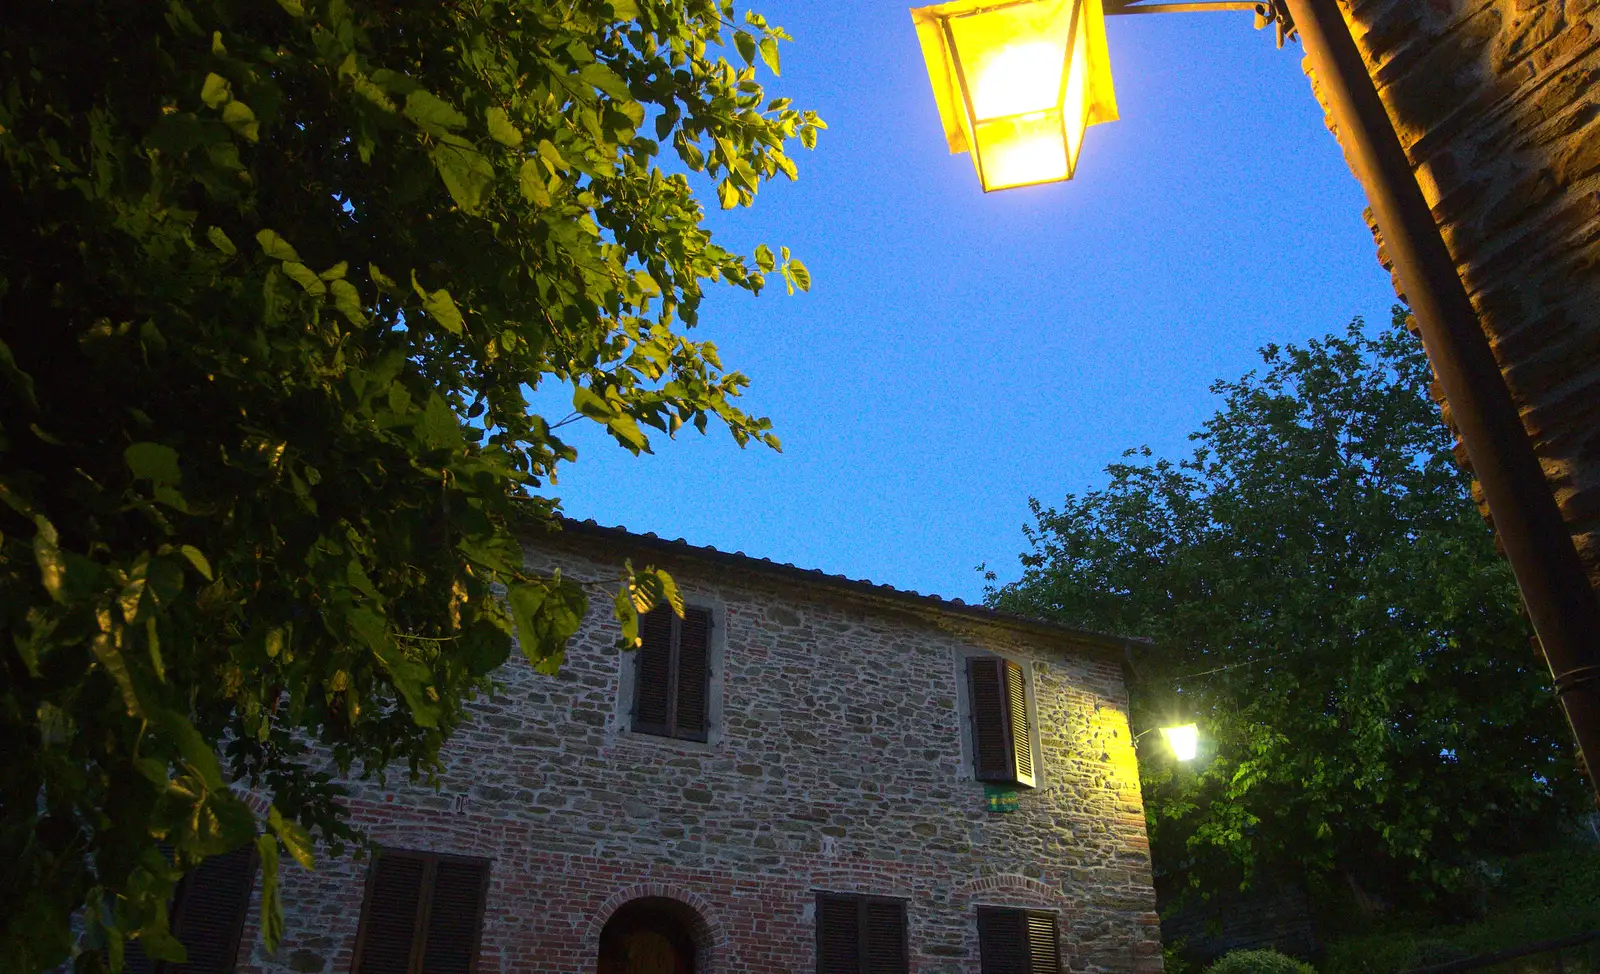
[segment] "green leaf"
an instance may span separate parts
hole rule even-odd
[[[40,572],[41,583],[54,601],[69,605],[79,603],[96,589],[104,570],[94,561],[76,553],[61,548],[57,531],[53,524],[43,516],[35,515],[33,519],[36,529],[32,544],[36,564]]]
[[[775,261],[773,253],[768,245],[763,244],[756,246],[754,254],[757,266],[764,272],[769,272],[773,270],[775,266]]]
[[[619,21],[630,21],[637,20],[640,14],[636,0],[609,0],[614,20]]]
[[[223,77],[214,73],[208,73],[205,77],[201,92],[201,99],[210,108],[215,109],[229,101],[232,96],[230,83]]]
[[[0,377],[4,378],[9,386],[18,391],[29,406],[37,412],[38,404],[35,396],[34,381],[32,377],[18,367],[11,348],[0,340]]]
[[[427,666],[406,656],[404,650],[395,643],[385,618],[366,606],[356,605],[346,609],[345,618],[352,631],[367,648],[407,704],[414,723],[421,727],[437,727],[439,720],[439,705],[428,693],[431,673]]]
[[[580,79],[600,90],[615,100],[625,102],[633,100],[631,93],[625,82],[609,66],[599,63],[593,63],[584,66],[578,73]]]
[[[177,748],[182,761],[196,773],[210,790],[218,791],[225,789],[225,781],[222,775],[221,766],[214,748],[186,716],[170,709],[153,709],[147,717]]]
[[[606,420],[607,428],[616,439],[633,453],[652,453],[646,436],[632,416],[620,414]]]
[[[797,259],[791,259],[788,264],[789,272],[797,288],[802,291],[809,291],[812,283],[809,272],[803,263]]]
[[[431,151],[430,157],[452,197],[464,211],[475,214],[479,211],[496,175],[492,166],[476,149],[442,142]]]
[[[277,233],[270,229],[264,229],[257,233],[256,238],[264,253],[269,257],[277,260],[289,262],[297,262],[301,259],[295,249]]]
[[[259,140],[259,123],[251,108],[238,100],[231,100],[223,107],[221,116],[224,123],[248,141],[254,142]]]
[[[256,840],[256,852],[261,871],[261,891],[259,929],[263,945],[269,954],[275,953],[283,937],[284,925],[279,878],[279,851],[277,837],[268,833],[263,833]],[[279,0],[286,3],[290,0]]]
[[[425,131],[436,136],[442,136],[453,130],[465,127],[468,119],[447,102],[424,89],[416,88],[406,96],[403,114]],[[374,80],[378,77],[375,73]]]
[[[458,335],[463,332],[465,324],[463,316],[447,290],[441,289],[430,293],[424,290],[418,282],[413,271],[412,279],[413,287],[421,298],[424,310],[449,333]]]
[[[90,640],[90,648],[105,672],[111,676],[121,692],[128,716],[140,716],[143,712],[143,706],[137,694],[127,662],[110,633],[101,632],[94,635]]]
[[[768,36],[762,39],[759,46],[762,59],[775,76],[781,74],[778,43],[774,37]]]
[[[154,615],[145,619],[147,647],[153,669],[158,679],[162,682],[166,682],[166,672],[160,648],[159,629]]]
[[[335,280],[330,286],[333,305],[353,326],[362,326],[368,322],[358,290],[347,280]]]
[[[305,10],[301,0],[278,0],[279,5],[294,18],[303,18],[305,15]]]
[[[492,138],[504,145],[514,148],[520,146],[523,140],[522,134],[516,127],[512,125],[505,110],[500,107],[496,106],[488,109],[486,113],[486,118],[488,130]]]
[[[542,207],[549,207],[550,199],[539,166],[533,159],[525,159],[521,164],[519,171],[519,186],[523,199]]]
[[[283,817],[275,806],[269,808],[268,819],[269,828],[276,834],[283,847],[300,866],[307,870],[313,870],[315,866],[313,845],[309,832],[297,822]]]
[[[283,271],[289,278],[297,283],[309,294],[316,296],[327,294],[327,286],[315,272],[305,264],[294,261],[286,261],[281,265]]]
[[[580,588],[557,579],[532,582],[517,582],[508,586],[507,603],[514,619],[519,645],[523,654],[540,672],[553,673],[558,669],[563,658],[567,640],[579,630],[588,602]]]
[[[541,139],[537,147],[539,156],[546,161],[553,170],[558,172],[563,171],[568,167],[561,154],[553,144],[548,139]]]
[[[180,553],[185,557],[199,574],[208,581],[213,581],[212,570],[208,560],[200,550],[190,545],[184,545],[179,548]]]
[[[181,482],[181,473],[178,463],[178,452],[167,445],[151,442],[137,442],[124,449],[124,459],[135,478],[149,480],[158,485],[175,485]]]
[[[618,415],[617,407],[587,387],[575,386],[573,396],[573,406],[576,411],[587,417],[603,421],[609,421]]]
[[[459,449],[463,444],[460,421],[441,395],[434,393],[428,399],[416,428],[418,435],[426,449]]]
[[[237,254],[237,247],[220,227],[212,226],[207,231],[207,238],[217,250],[229,256]]]
[[[757,51],[757,44],[755,38],[746,31],[739,30],[734,33],[734,42],[739,54],[747,64],[753,65],[756,61]]]

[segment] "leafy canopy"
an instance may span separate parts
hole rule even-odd
[[[582,586],[525,573],[515,533],[552,521],[553,504],[527,497],[576,454],[554,431],[562,422],[595,421],[634,454],[691,423],[778,448],[769,423],[737,405],[748,380],[686,334],[711,282],[760,292],[773,274],[804,291],[810,275],[786,250],[737,255],[713,243],[690,180],[709,179],[723,208],[750,204],[764,180],[796,177],[791,145],[814,146],[822,121],[764,93],[758,70],[777,74],[783,30],[725,0],[462,0],[404,5],[387,0],[61,0],[13,6],[0,33],[0,460],[0,740],[0,854],[9,870],[0,898],[0,969],[44,970],[72,954],[69,917],[86,905],[83,967],[120,966],[128,935],[153,959],[182,959],[164,909],[177,879],[203,857],[256,842],[264,865],[263,931],[271,944],[281,923],[274,878],[280,850],[309,867],[314,839],[336,848],[352,837],[329,771],[373,773],[397,761],[426,776],[447,736],[513,644],[548,672],[587,608]],[[662,572],[628,573],[615,598],[627,639],[636,639],[638,611],[676,595]],[[529,410],[531,390],[552,383],[572,389],[572,414],[553,423]]]
[[[1451,439],[1428,395],[1430,370],[1398,307],[1391,327],[1369,335],[1358,318],[1344,334],[1262,352],[1264,371],[1212,386],[1223,406],[1192,438],[1199,446],[1189,459],[1173,462],[1139,449],[1108,469],[1108,485],[1048,509],[1036,502],[1022,579],[989,592],[999,607],[1150,641],[1134,696],[1136,728],[1198,719],[1204,744],[1195,768],[1176,766],[1154,733],[1144,738],[1140,765],[1157,870],[1211,892],[1265,873],[1349,878],[1394,898],[1448,891],[1463,881],[1472,857],[1516,846],[1581,797],[1568,734],[1550,697],[1546,668],[1533,652],[1512,577],[1471,498],[1470,481],[1451,455]]]

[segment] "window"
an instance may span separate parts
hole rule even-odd
[[[641,646],[636,650],[635,689],[632,728],[634,732],[702,742],[708,741],[712,612],[704,607],[687,606],[681,619],[669,607],[661,606],[644,615],[640,621]]]
[[[978,920],[981,966],[981,974],[1060,974],[1059,946],[1056,914],[1039,910],[978,907]]]
[[[151,961],[136,940],[128,944],[124,970],[128,974],[227,974],[234,969],[253,886],[256,863],[252,845],[208,858],[181,880],[176,891],[169,917],[172,933],[185,947],[188,959],[184,964]]]
[[[1022,667],[1008,659],[992,656],[975,656],[967,659],[967,677],[973,737],[973,760],[975,776],[979,781],[1036,787],[1037,782],[1032,730],[1027,701],[1026,678]]]
[[[382,850],[370,868],[352,968],[353,974],[471,974],[475,970],[489,873],[489,861],[452,856]]]
[[[908,974],[909,968],[906,932],[906,903],[901,900],[880,897],[819,893],[816,908],[817,945],[817,974]]]

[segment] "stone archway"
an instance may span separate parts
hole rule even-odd
[[[685,890],[652,883],[620,891],[609,898],[594,917],[587,940],[598,974],[717,974],[720,954],[727,937],[704,898]]]

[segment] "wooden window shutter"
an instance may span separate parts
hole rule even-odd
[[[479,949],[489,874],[488,861],[435,854],[381,851],[370,872],[352,968],[353,974],[473,974]]]
[[[183,964],[152,961],[138,940],[125,943],[124,974],[226,974],[234,969],[253,887],[256,862],[253,847],[248,846],[205,860],[180,881],[169,909],[169,929],[184,946],[189,960]],[[171,861],[172,849],[165,843],[160,843],[162,854]]]
[[[1027,713],[1025,673],[1016,663],[1000,657],[979,656],[968,658],[967,669],[972,727],[975,777],[981,781],[1034,787],[1037,781],[1031,731]]]
[[[670,705],[672,698],[672,643],[674,615],[668,607],[658,607],[640,618],[641,645],[636,651],[635,677],[636,689],[633,722],[633,731],[665,736],[669,734]]]
[[[902,901],[876,897],[824,893],[818,895],[816,916],[817,928],[817,974],[909,974],[907,940],[906,905]]]
[[[187,875],[179,887],[172,911],[171,926],[174,936],[184,944],[188,958],[186,963],[160,965],[165,970],[177,974],[226,974],[233,971],[249,906],[256,865],[253,846],[246,846],[224,854],[208,858]]]
[[[1022,667],[1005,659],[1005,672],[1016,782],[1031,788],[1036,786],[1032,737],[1027,706],[1025,680]]]
[[[698,741],[708,740],[710,658],[712,611],[689,605],[681,619],[667,606],[660,606],[640,618],[641,643],[635,665],[636,692],[632,728],[635,732]]]
[[[707,740],[709,690],[711,614],[706,608],[688,606],[681,620],[674,620],[679,630],[676,663],[675,707],[672,717],[671,736],[701,741]]]
[[[903,902],[867,899],[863,902],[864,924],[864,974],[908,974],[906,907]]]
[[[354,974],[409,974],[423,896],[423,887],[427,862],[417,857],[380,852],[372,865],[360,922],[353,970]]]
[[[442,859],[435,864],[427,911],[426,933],[422,953],[421,974],[472,974],[478,952],[489,872],[485,861]]]
[[[816,909],[818,974],[861,974],[860,961],[861,928],[858,905],[855,897],[820,894]]]
[[[986,907],[978,907],[981,974],[1060,974],[1059,942],[1056,915],[1048,911]]]

